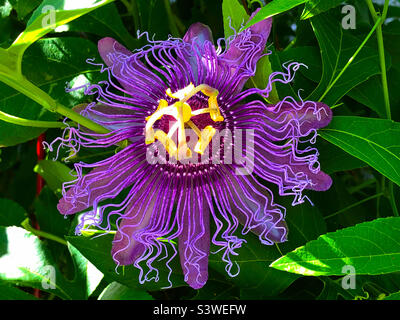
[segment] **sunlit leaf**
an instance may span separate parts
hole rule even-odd
[[[91,65],[86,62],[87,58],[95,58],[100,61],[96,45],[85,39],[64,37],[66,38],[55,38],[40,40],[27,50],[24,56],[23,63],[23,71],[26,77],[41,89],[54,96],[55,100],[66,106],[72,107],[84,101],[85,97],[82,90],[75,91],[68,93],[65,92],[66,82],[71,82],[70,86],[78,87],[90,82],[100,79],[101,75],[96,71],[100,68]],[[0,82],[0,110],[12,115],[27,119],[53,121],[59,119],[60,115],[47,111],[38,104],[21,93]],[[40,135],[46,129],[19,126],[0,121],[0,145],[10,146],[30,140]]]
[[[356,117],[350,117],[340,116],[334,118],[328,127],[319,130],[319,135],[326,140],[334,144],[355,157],[365,162],[391,180],[400,185],[400,124],[391,120]]]
[[[297,6],[306,2],[308,0],[274,0],[262,8],[246,26],[246,28],[250,27],[250,26],[267,18],[287,11]]]
[[[302,14],[300,19],[307,19],[326,11],[339,5],[344,2],[341,0],[310,0],[306,2],[305,7]]]
[[[87,298],[86,287],[86,282],[79,281],[75,282],[71,281],[65,279],[43,241],[39,240],[35,235],[21,228],[15,227],[0,227],[0,280],[6,281],[23,286],[31,287],[50,292],[64,299],[83,299]]]
[[[224,28],[225,38],[227,38],[235,33],[235,30],[237,33],[242,26],[247,22],[249,17],[242,5],[238,1],[234,0],[224,0],[222,3],[222,11],[224,22]]]
[[[44,0],[40,5],[33,13],[27,24],[26,30],[22,33],[19,36],[12,45],[9,50],[11,52],[19,56],[33,43],[57,27],[65,24],[95,9],[113,1],[114,0],[83,0],[79,1],[49,0]]]
[[[392,217],[379,219],[369,222],[365,222],[358,225],[322,235],[316,240],[308,242],[305,246],[298,248],[275,261],[270,266],[276,269],[293,273],[312,276],[345,275],[348,273],[342,269],[346,266],[351,266],[358,275],[375,275],[400,271],[400,242],[397,240],[400,229],[400,218]]]

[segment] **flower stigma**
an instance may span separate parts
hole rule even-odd
[[[145,137],[145,144],[152,144],[157,139],[165,148],[169,155],[179,160],[187,159],[192,157],[192,151],[187,145],[185,128],[190,128],[196,133],[198,140],[194,148],[194,152],[202,155],[217,131],[210,124],[201,130],[196,125],[191,119],[199,115],[208,113],[214,122],[220,122],[224,120],[223,116],[221,115],[217,100],[219,91],[205,84],[201,84],[195,87],[191,82],[188,86],[172,94],[170,87],[166,90],[166,94],[171,98],[180,100],[171,105],[164,99],[160,99],[159,104],[155,112],[146,118]],[[208,97],[208,108],[203,108],[193,111],[187,101],[199,92],[201,92]],[[153,125],[165,115],[171,116],[176,120],[167,133],[159,129],[153,129]],[[178,131],[178,147],[171,137]]]

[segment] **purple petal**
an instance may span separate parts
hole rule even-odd
[[[293,122],[293,130],[298,131],[298,136],[307,136],[310,132],[324,127],[328,125],[332,118],[332,111],[329,106],[325,105],[324,103],[307,101],[299,109],[296,104],[283,101],[278,105],[274,106],[269,106],[267,109],[271,111],[266,113],[269,118],[274,121],[269,121],[270,127],[278,127],[285,123]],[[279,164],[289,166],[295,175],[303,174],[311,181],[305,188],[317,191],[326,191],[331,187],[332,181],[330,176],[319,170],[316,170],[311,163],[303,161],[299,158],[293,157],[293,154],[287,154],[279,156],[271,154],[270,159]]]
[[[220,56],[220,63],[228,69],[231,75],[231,86],[236,87],[232,94],[236,94],[240,92],[248,78],[255,75],[256,65],[258,61],[261,57],[265,48],[270,32],[272,24],[272,17],[259,22],[247,29],[239,33],[229,44],[229,48],[224,54]],[[257,11],[252,14],[250,21],[254,15]]]
[[[122,221],[114,238],[112,249],[112,258],[121,265],[129,265],[133,263],[144,253],[146,248],[144,244],[139,241],[135,236],[136,232],[142,230],[148,225],[153,212],[156,196],[148,196],[144,193],[138,193],[136,198],[131,200],[132,205],[126,210],[126,214],[123,218]]]
[[[108,129],[112,131],[120,130],[129,128],[134,131],[138,131],[139,135],[141,135],[143,130],[143,126],[141,117],[135,111],[131,109],[127,106],[119,105],[112,105],[98,104],[92,103],[88,105],[86,104],[81,104],[74,107],[73,110],[78,113]],[[92,132],[85,128],[81,129],[86,132]]]
[[[182,231],[179,237],[179,249],[180,261],[186,282],[194,289],[198,289],[204,286],[208,278],[208,259],[210,248],[210,232],[209,219],[210,213],[207,205],[202,198],[199,190],[190,189],[184,193],[185,200],[179,204],[178,212],[182,219]]]
[[[188,28],[188,29],[186,33],[183,38],[184,41],[188,43],[192,44],[195,42],[199,45],[201,45],[206,41],[214,42],[213,41],[211,29],[208,26],[198,22],[193,24]]]
[[[90,207],[94,204],[106,199],[111,199],[118,195],[122,190],[132,184],[134,172],[138,169],[136,155],[132,153],[133,145],[126,148],[115,155],[97,164],[87,165],[88,168],[95,167],[94,169],[84,176],[79,178],[74,185],[70,187],[60,200],[57,206],[60,213],[66,215],[74,214]]]
[[[324,127],[328,125],[332,118],[332,111],[330,107],[321,102],[306,101],[303,105],[299,105],[285,101],[283,101],[276,105],[268,105],[266,114],[272,121],[268,123],[273,127],[280,126],[282,122],[289,122],[293,120],[297,123],[296,126],[299,130],[299,134],[303,136],[307,135],[312,129],[316,130]]]
[[[226,172],[226,179],[222,189],[221,197],[226,199],[232,213],[245,228],[244,230],[250,231],[259,236],[260,240],[265,244],[272,244],[286,241],[287,231],[287,226],[284,220],[284,209],[280,206],[274,203],[271,191],[264,186],[260,184],[251,176],[239,176]]]
[[[130,191],[127,201],[128,205],[123,216],[114,239],[112,249],[112,255],[114,260],[121,265],[127,265],[138,262],[145,251],[151,247],[157,242],[159,237],[165,236],[165,228],[170,219],[167,217],[172,215],[173,205],[175,200],[168,187],[170,181],[158,173],[153,171],[152,173],[146,174],[137,181]],[[157,256],[162,252],[160,251],[155,255]],[[151,264],[149,259],[147,262]]]
[[[110,67],[114,64],[114,60],[112,59],[112,55],[117,54],[128,56],[132,55],[132,52],[130,51],[113,38],[107,37],[100,40],[99,40],[98,44],[98,48],[100,55],[106,64],[106,65]]]
[[[98,50],[103,60],[110,69],[112,76],[117,79],[127,93],[131,94],[133,99],[135,99],[134,104],[138,105],[142,105],[145,100],[145,106],[151,105],[155,105],[160,98],[164,96],[166,88],[164,82],[158,76],[148,69],[142,61],[134,54],[114,39],[110,38],[103,38],[98,43]],[[110,77],[110,84],[112,80]]]

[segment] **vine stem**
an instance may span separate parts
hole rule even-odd
[[[31,226],[29,222],[29,218],[28,218],[22,222],[21,225],[24,229],[28,231],[37,236],[54,241],[66,246],[68,245],[67,241],[55,235],[39,230],[36,229]]]
[[[51,121],[46,121],[32,120],[21,118],[8,114],[4,112],[0,111],[0,120],[10,123],[22,126],[36,127],[39,128],[63,128],[67,127],[67,125],[61,122]]]
[[[20,74],[16,74],[8,75],[0,72],[0,80],[6,84],[22,93],[42,106],[46,109],[52,112],[56,112],[85,127],[93,131],[101,134],[105,134],[110,133],[110,131],[89,119],[84,117],[70,109],[64,106],[56,101],[45,92],[24,77]],[[25,125],[29,125],[29,120],[24,119],[27,121],[23,121]],[[32,126],[36,126],[34,122],[32,122]]]
[[[378,47],[379,58],[381,71],[381,76],[385,106],[387,117],[387,119],[391,120],[391,113],[389,93],[387,80],[386,67],[385,57],[384,50],[384,45],[382,29],[382,25],[386,18],[389,4],[389,0],[385,0],[383,12],[381,16],[375,9],[372,0],[366,0],[369,9],[375,23],[380,19],[381,22],[379,24],[376,31]]]
[[[381,15],[376,11],[374,6],[371,0],[366,0],[368,7],[372,17],[375,22],[380,19],[381,21],[376,31],[379,57],[381,73],[381,80],[382,84],[384,101],[387,119],[391,120],[391,114],[390,99],[387,79],[386,66],[385,56],[384,51],[384,42],[383,37],[382,26],[386,18],[389,6],[389,0],[385,0],[383,11]],[[389,195],[389,199],[393,212],[395,216],[399,216],[399,212],[397,208],[394,196],[394,185],[392,181],[388,181]],[[384,183],[385,180],[383,180],[383,189],[385,184]]]

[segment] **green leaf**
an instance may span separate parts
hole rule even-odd
[[[64,217],[57,209],[57,205],[59,197],[55,196],[48,186],[44,186],[39,196],[34,201],[35,216],[40,230],[63,239],[70,229],[71,220]],[[48,241],[48,248],[56,261],[65,261],[66,266],[65,271],[71,278],[74,274],[73,261],[69,257],[70,255],[68,249],[65,245],[55,241]]]
[[[129,288],[117,282],[112,282],[106,287],[99,297],[99,300],[153,300],[153,297],[145,291],[136,289]]]
[[[285,255],[272,263],[271,267],[293,273],[312,276],[319,276],[344,275],[347,274],[342,271],[344,266],[349,265],[355,268],[356,275],[375,275],[400,271],[400,244],[397,240],[400,229],[400,218],[392,217],[379,219],[369,222],[365,222],[358,225],[322,235],[316,240],[310,241],[305,245]]]
[[[236,0],[223,0],[222,5],[222,10],[224,25],[224,29],[225,39],[235,34],[232,28],[238,32],[242,25],[248,21],[249,17],[242,5]]]
[[[316,146],[320,155],[319,156],[318,161],[320,162],[321,168],[325,173],[330,174],[337,172],[353,170],[367,166],[365,162],[351,155],[335,145],[326,141],[322,139],[319,139]]]
[[[112,236],[105,235],[100,237],[90,239],[83,236],[66,237],[67,241],[71,243],[75,247],[100,271],[104,274],[105,278],[125,285],[130,288],[135,288],[143,290],[159,290],[164,287],[169,287],[168,276],[169,271],[165,265],[165,260],[153,264],[159,269],[159,281],[157,282],[153,281],[142,284],[139,283],[139,270],[132,265],[118,268],[118,274],[116,271],[116,264],[112,258],[111,254]],[[172,271],[170,278],[173,287],[185,285],[179,262],[179,258],[176,256],[170,264]]]
[[[0,31],[1,29],[0,38],[0,45],[1,49],[6,48],[12,43],[13,35],[11,34],[15,33],[15,29],[13,25],[13,20],[9,17],[2,17],[2,15],[3,11],[0,5]]]
[[[400,147],[399,143],[400,135],[400,124],[391,120],[356,117],[339,116],[334,118],[328,127],[319,130],[319,135],[326,140],[368,164],[394,182],[400,185]]]
[[[75,273],[74,282],[84,290],[85,297],[89,297],[94,291],[97,287],[103,278],[103,274],[89,261],[73,246],[69,242],[68,246],[75,269]]]
[[[257,63],[256,73],[254,77],[251,77],[248,81],[246,85],[251,85],[256,88],[263,89],[267,87],[269,82],[269,75],[273,72],[271,63],[268,56],[263,56]],[[280,101],[276,87],[274,82],[272,88],[272,90],[269,94],[268,99],[268,103],[274,104]]]
[[[262,299],[276,295],[286,289],[293,281],[297,279],[297,276],[293,275],[288,276],[283,272],[269,268],[269,264],[281,255],[275,246],[268,246],[261,244],[257,236],[249,233],[245,237],[246,243],[243,243],[241,248],[236,250],[238,256],[230,256],[233,263],[231,272],[234,274],[238,271],[236,267],[240,267],[240,273],[232,278],[226,273],[226,262],[222,261],[222,253],[209,255],[209,266],[224,276],[237,286],[241,288],[241,299]],[[214,252],[219,248],[212,247],[210,252]]]
[[[358,203],[368,197],[364,195],[363,184],[368,187],[372,188],[376,185],[377,181],[365,168],[354,173],[338,174],[332,175],[333,183],[330,189],[324,192],[312,193],[312,200],[323,214],[329,230],[336,230],[346,226],[352,226],[365,221],[375,219],[378,210],[374,210],[376,199],[372,199],[368,202]],[[340,214],[336,214],[340,210],[351,207]],[[354,176],[354,180],[351,180],[350,186],[350,176]],[[334,214],[333,218],[325,219]],[[357,202],[358,205],[354,206]]]
[[[282,68],[283,63],[288,62],[284,60],[281,60],[279,55],[276,50],[272,47],[270,47],[270,48],[272,52],[268,57],[272,67],[271,69],[275,72],[285,72],[287,71]],[[278,96],[282,97],[289,96],[293,97],[297,97],[296,93],[293,89],[292,84],[284,84],[279,81],[274,83]]]
[[[39,174],[44,178],[50,189],[57,193],[61,193],[63,183],[76,179],[71,173],[71,169],[63,163],[57,161],[47,160],[42,160],[35,166],[34,171]]]
[[[365,46],[335,84],[325,96],[325,92],[328,87],[342,70],[349,60],[357,50],[363,39],[353,36],[348,32],[343,30],[339,20],[335,14],[335,9],[312,18],[311,23],[318,41],[320,48],[323,67],[323,71],[321,79],[318,86],[308,98],[309,100],[318,101],[324,95],[323,101],[328,105],[332,106],[343,96],[353,88],[359,84],[365,81],[372,76],[380,73],[378,54],[377,50]],[[390,61],[388,57],[386,65],[389,67]]]
[[[326,225],[322,215],[317,206],[311,205],[308,201],[300,205],[292,206],[291,201],[287,196],[278,202],[287,208],[285,219],[288,225],[288,241],[278,245],[282,252],[288,252],[310,241],[315,239],[320,235],[326,233]]]
[[[382,92],[383,88],[382,87],[381,77],[377,75],[371,78],[354,88],[349,92],[348,91],[348,96],[370,108],[370,109],[374,111],[382,118],[386,118],[386,113],[384,100]],[[388,81],[389,93],[391,105],[397,105],[400,101],[400,90],[396,90],[400,85],[400,69],[394,67],[394,64],[387,73]],[[392,108],[395,114],[396,114],[397,108]]]
[[[355,289],[344,289],[342,285],[342,279],[334,280],[328,277],[322,277],[320,278],[324,285],[323,289],[320,294],[315,300],[336,300],[340,297],[347,300],[355,300],[356,297],[365,296],[365,293],[362,288],[362,284],[358,280],[356,277],[356,284]]]
[[[140,0],[135,2],[139,11],[140,25],[140,31],[147,31],[151,37],[152,36],[155,35],[155,39],[163,39],[167,38],[169,33],[168,22],[168,15],[163,1],[155,0]]]
[[[35,198],[37,176],[32,170],[35,165],[37,160],[36,147],[34,143],[25,143],[27,144],[22,144],[17,147],[5,148],[1,148],[2,152],[2,161],[14,162],[8,170],[0,172],[0,188],[2,196],[15,201],[26,209],[28,211]],[[13,149],[16,150],[16,154],[11,155],[7,152]],[[21,192],[21,186],[23,186],[23,192]],[[11,159],[15,158],[15,162]]]
[[[369,79],[361,84],[352,89],[347,95],[358,102],[359,102],[368,107],[372,110],[376,112],[381,118],[386,118],[386,113],[383,95],[382,93],[383,91],[382,84],[380,76],[374,76]]]
[[[246,28],[250,27],[256,23],[261,21],[272,16],[285,12],[295,7],[308,1],[309,0],[274,0],[262,8],[260,10],[254,17],[246,26]]]
[[[322,71],[321,57],[318,48],[309,46],[301,46],[299,47],[295,47],[287,50],[276,52],[279,56],[280,61],[286,62],[287,61],[296,61],[305,64],[307,68],[302,67],[299,70],[303,75],[315,82],[317,82],[321,79]]]
[[[73,31],[91,33],[104,37],[112,37],[129,47],[134,47],[137,40],[133,38],[124,25],[120,15],[114,3],[110,3],[87,14],[71,22],[67,26],[66,31]]]
[[[19,20],[22,20],[38,6],[41,2],[41,0],[9,0],[15,10],[16,10],[18,17]]]
[[[35,216],[40,227],[40,230],[50,233],[63,238],[65,234],[67,234],[70,227],[70,220],[65,218],[57,209],[57,205],[59,198],[52,192],[48,186],[44,186],[39,196],[34,201]]]
[[[240,296],[240,288],[236,286],[230,280],[223,277],[222,275],[211,268],[209,268],[209,277],[206,284],[201,289],[197,290],[196,295],[191,299],[196,300],[238,300]]]
[[[400,300],[400,290],[399,292],[393,293],[385,297],[383,300]]]
[[[0,3],[0,18],[4,18],[9,16],[12,10],[12,6],[10,2],[7,0],[1,0]]]
[[[8,50],[21,59],[24,52],[30,45],[57,27],[65,24],[93,10],[113,1],[114,0],[96,0],[80,1],[48,0],[44,0],[38,8],[33,13],[27,24],[25,31],[21,33]]]
[[[310,0],[306,2],[305,7],[300,18],[300,19],[305,20],[324,12],[339,5],[344,2],[341,0]]]
[[[66,38],[54,38],[41,40],[30,47],[24,55],[23,64],[23,71],[25,76],[41,89],[54,97],[60,103],[71,108],[76,105],[83,102],[86,98],[81,90],[74,91],[69,93],[65,92],[66,81],[77,87],[89,82],[95,82],[105,76],[97,72],[100,68],[86,63],[86,58],[96,58],[99,62],[100,60],[96,45],[85,39],[64,37]],[[27,119],[36,120],[44,120],[53,121],[59,118],[58,114],[47,111],[38,104],[21,93],[11,88],[4,84],[0,83],[0,110],[15,116]],[[45,131],[45,129],[19,126],[0,121],[0,145],[7,146],[12,146],[35,138]]]
[[[20,226],[21,222],[26,218],[26,213],[24,208],[22,207],[17,203],[9,199],[1,198],[0,199],[0,226]]]
[[[388,18],[384,25],[383,31],[385,50],[391,54],[393,67],[394,67],[400,72],[400,21],[397,19],[393,19],[390,23]],[[399,7],[395,7],[391,6],[389,12],[393,14],[393,9],[399,9]],[[399,10],[398,14],[400,13]]]
[[[64,299],[87,299],[86,288],[86,282],[78,281],[70,281],[65,279],[43,241],[31,233],[21,228],[15,227],[0,227],[0,280],[6,281],[20,285],[35,288],[52,293]],[[54,277],[50,276],[54,273]]]
[[[36,300],[38,299],[34,296],[19,289],[7,284],[6,282],[0,282],[0,300]]]

